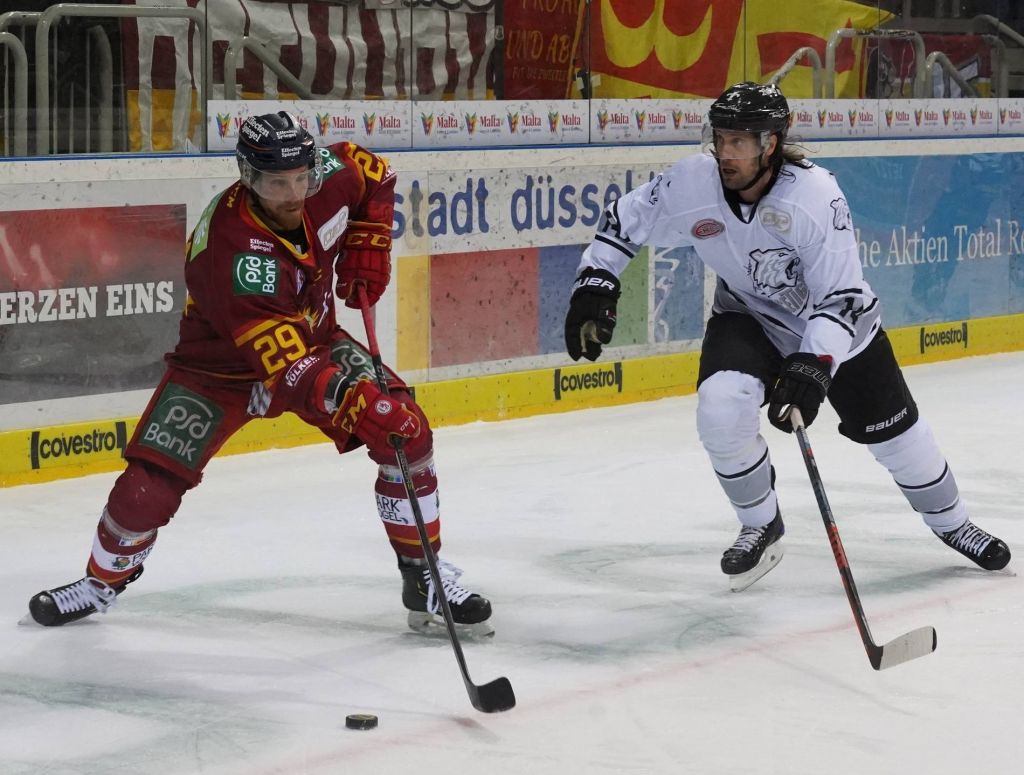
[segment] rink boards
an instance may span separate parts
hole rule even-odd
[[[435,426],[653,399],[692,392],[713,280],[688,248],[642,250],[626,272],[614,347],[597,364],[575,365],[563,354],[562,323],[577,262],[606,203],[697,149],[696,145],[591,147],[390,154],[398,174],[394,280],[376,311],[383,358],[410,382]],[[173,346],[182,307],[181,245],[211,197],[233,180],[233,159],[210,156],[6,161],[0,191],[0,341],[5,353],[5,379],[0,380],[0,487],[112,470],[122,467],[121,452],[163,367],[162,354]],[[813,145],[813,157],[836,174],[851,204],[864,273],[883,302],[883,317],[903,364],[1020,349],[1024,346],[1024,192],[1024,138],[986,139],[990,153],[975,154],[976,139],[831,142]],[[253,422],[225,446],[226,454],[311,443],[322,438],[291,418]],[[344,310],[341,323],[361,339],[359,316]]]

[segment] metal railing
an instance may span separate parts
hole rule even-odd
[[[241,99],[237,84],[237,72],[239,60],[245,50],[249,50],[253,54],[285,83],[302,99],[311,100],[313,96],[311,90],[302,84],[279,60],[275,59],[269,49],[254,38],[245,36],[231,42],[225,52],[224,69],[224,89],[225,99]]]
[[[14,101],[13,118],[6,131],[7,144],[17,156],[27,156],[28,152],[28,59],[24,46],[17,37],[7,32],[0,32],[0,48],[5,48],[10,52],[13,59]],[[8,111],[4,110],[6,116]]]
[[[809,61],[812,69],[812,98],[820,98],[822,94],[822,65],[821,60],[817,52],[813,47],[805,46],[794,52],[787,60],[770,78],[767,82],[777,86],[790,73],[800,60],[806,57]]]
[[[38,17],[35,40],[36,88],[36,153],[41,156],[49,154],[50,128],[50,105],[49,32],[54,23],[63,17],[120,18],[158,17],[165,18],[184,18],[196,24],[202,42],[201,73],[200,83],[203,127],[207,119],[207,101],[211,94],[212,41],[207,31],[204,12],[198,9],[163,6],[150,7],[60,3],[47,9]]]
[[[964,94],[969,97],[978,97],[976,89],[967,82],[959,71],[942,51],[933,51],[927,55],[925,62],[926,84],[931,84],[935,81],[933,75],[936,64],[956,83]]]
[[[979,14],[973,18],[972,22],[976,30],[980,23],[994,27],[1000,35],[1004,35],[1012,40],[1019,46],[1024,47],[1024,36],[995,17],[988,14]]]
[[[830,37],[826,45],[826,54],[824,72],[825,98],[831,99],[835,98],[835,73],[836,51],[841,38],[852,38],[856,37],[910,41],[914,49],[914,65],[915,71],[912,89],[912,97],[924,97],[925,81],[925,69],[924,65],[926,57],[924,41],[920,33],[912,30],[886,29],[873,29],[863,30],[851,28],[842,28],[836,30]]]

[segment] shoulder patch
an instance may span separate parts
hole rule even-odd
[[[232,270],[234,295],[238,296],[243,295],[255,295],[272,296],[276,295],[280,273],[277,259],[273,257],[247,253],[242,253],[234,255]]]
[[[324,172],[323,173],[324,181],[340,170],[344,168],[344,165],[332,151],[327,148],[319,147],[317,150],[321,157]]]
[[[222,191],[207,205],[193,231],[191,239],[191,248],[188,260],[190,261],[207,248],[209,236],[211,219],[215,209],[225,192]]]

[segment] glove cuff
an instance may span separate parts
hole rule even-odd
[[[617,277],[609,271],[603,269],[588,267],[581,272],[573,286],[573,295],[583,292],[609,297],[618,300],[621,293],[621,284]]]
[[[827,394],[832,382],[831,369],[833,359],[829,356],[820,356],[810,353],[795,353],[786,358],[781,376],[816,385],[820,389],[823,396]]]
[[[390,251],[392,247],[391,229],[387,225],[378,223],[358,221],[349,221],[342,245],[346,248],[358,248],[375,250]]]

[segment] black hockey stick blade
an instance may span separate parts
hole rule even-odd
[[[937,649],[937,633],[933,627],[927,626],[917,629],[893,639],[880,647],[876,646],[869,650],[869,659],[872,666],[875,670],[883,670],[932,653]]]
[[[511,683],[506,677],[500,677],[490,682],[479,686],[467,680],[467,688],[473,708],[485,713],[492,713],[506,711],[516,706],[516,700]]]
[[[933,627],[922,627],[898,637],[880,647],[874,642],[849,564],[815,459],[800,411],[795,406],[790,409],[790,418],[793,430],[798,439],[801,452],[845,591],[859,632],[870,663],[875,670],[883,670],[932,653],[937,648],[937,633]]]
[[[446,595],[442,593],[437,596],[440,609],[454,654],[473,708],[485,713],[501,712],[513,708],[517,702],[508,678],[502,677],[483,685],[476,685],[471,679]],[[443,588],[435,554],[428,537],[408,463],[400,439],[394,442],[395,456],[402,474],[402,479],[413,514],[417,530],[434,588],[439,590]],[[364,285],[357,285],[357,293],[368,341],[368,348],[379,390],[385,395],[389,393],[387,378],[381,357]]]

